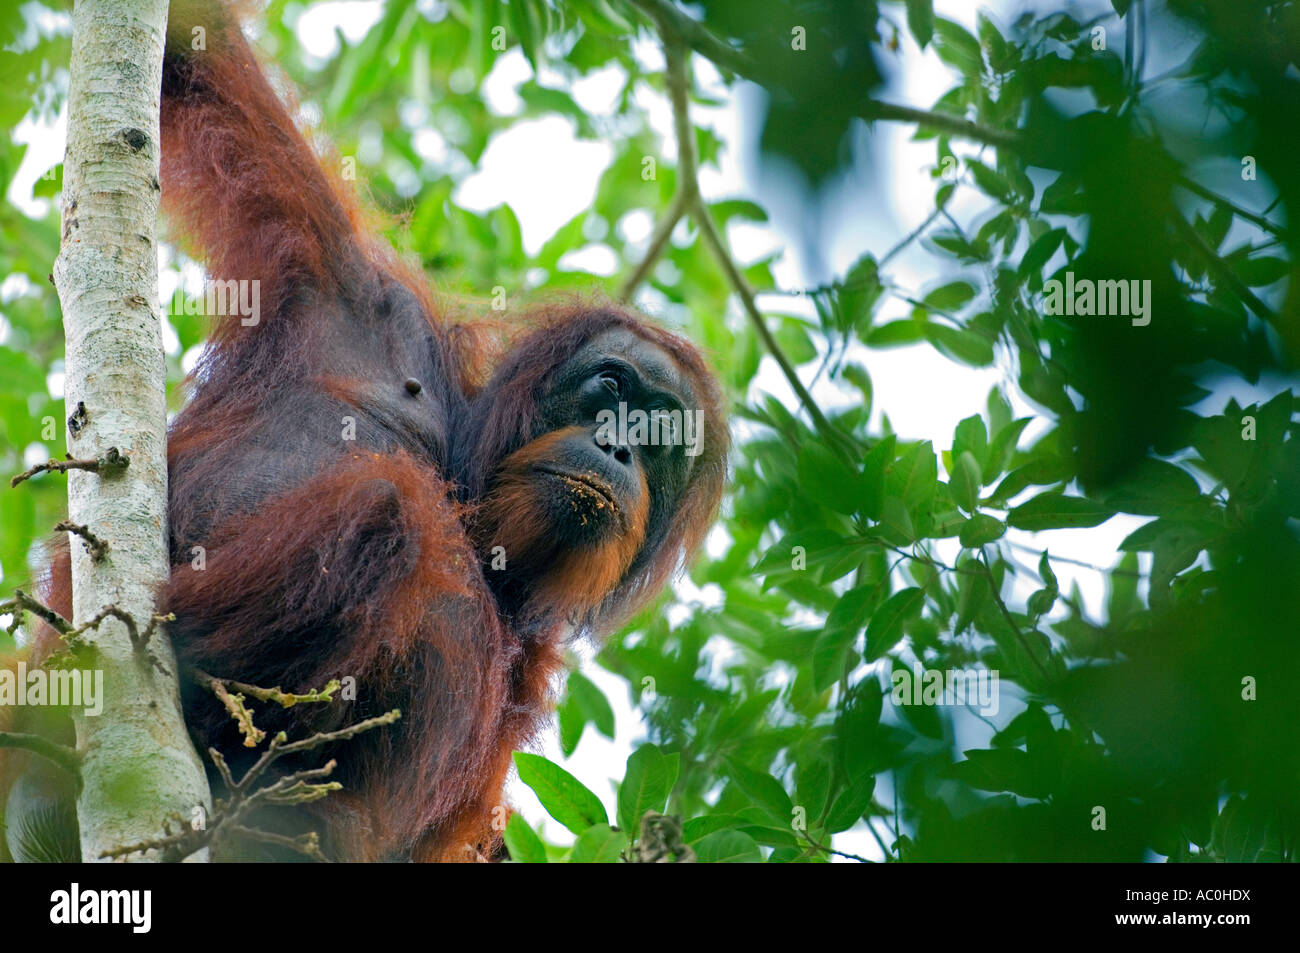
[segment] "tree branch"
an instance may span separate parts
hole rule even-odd
[[[65,637],[74,631],[74,627],[71,622],[52,609],[33,597],[20,590],[15,590],[13,599],[0,603],[0,613],[14,612],[15,616],[22,611],[28,611],[39,617],[59,633]]]
[[[690,200],[683,187],[685,179],[679,175],[678,186],[668,209],[657,225],[645,255],[634,271],[623,284],[618,295],[620,301],[628,303],[639,286],[646,278],[661,256],[676,225],[688,209]]]
[[[652,20],[665,40],[676,37],[719,67],[765,87],[772,85],[770,78],[764,75],[760,66],[743,51],[725,42],[668,0],[629,0]],[[913,123],[944,134],[998,147],[1014,147],[1022,142],[1020,135],[1016,131],[996,129],[952,114],[887,103],[876,100],[867,100],[859,111],[859,116],[866,121],[887,120]]]
[[[130,458],[115,447],[110,447],[105,453],[94,459],[73,459],[70,454],[63,462],[51,459],[45,463],[34,466],[10,479],[12,488],[42,472],[59,472],[64,473],[76,469],[104,473],[120,471],[129,465]]]
[[[1246,210],[1196,182],[1185,175],[1179,175],[1175,180],[1176,184],[1202,198],[1231,212],[1236,216],[1250,222],[1280,238],[1286,239],[1289,235],[1287,230],[1261,215]]]
[[[222,681],[198,669],[190,669],[192,676],[199,685],[208,689],[220,700],[223,706],[234,721],[244,738],[244,747],[256,747],[265,737],[265,732],[255,726],[252,717],[253,711],[244,705],[244,695],[240,693],[232,694]]]
[[[39,735],[13,732],[0,732],[0,748],[25,750],[40,756],[80,778],[81,756],[74,748],[54,742]]]
[[[1221,257],[1204,240],[1194,227],[1183,218],[1176,209],[1170,209],[1170,218],[1180,236],[1190,245],[1217,280],[1225,284],[1263,320],[1276,329],[1282,330],[1278,315],[1264,303],[1241,279]]]
[[[767,326],[751,289],[736,265],[714,225],[699,192],[697,156],[693,129],[689,116],[690,78],[688,68],[689,50],[670,27],[663,39],[666,62],[666,83],[672,108],[678,151],[678,189],[668,213],[657,229],[656,236],[666,237],[680,216],[679,205],[695,220],[704,238],[742,302],[746,313],[766,348],[777,362],[787,380],[812,420],[815,428],[836,454],[846,461],[855,461],[857,449],[851,437],[831,424],[814,400]],[[644,261],[637,274],[647,272],[649,267]]]
[[[98,561],[107,553],[108,543],[95,535],[87,526],[74,523],[68,520],[64,520],[55,525],[55,530],[69,532],[82,538],[87,551],[91,554],[92,559]]]
[[[164,835],[104,851],[100,856],[109,859],[150,851],[161,851],[165,861],[178,862],[221,838],[240,835],[296,850],[323,861],[316,837],[289,838],[247,827],[243,819],[256,807],[264,805],[296,805],[318,800],[342,788],[337,782],[316,783],[330,775],[336,766],[334,759],[321,766],[288,774],[263,787],[254,789],[271,765],[283,756],[317,748],[332,742],[347,740],[363,732],[398,721],[402,713],[395,709],[384,714],[335,731],[318,733],[296,742],[286,743],[286,733],[278,732],[261,756],[239,780],[235,781],[224,758],[216,748],[209,748],[209,755],[226,785],[230,798],[218,801],[210,823],[198,831],[186,825],[175,834],[165,827]]]

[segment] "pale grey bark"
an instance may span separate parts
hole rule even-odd
[[[128,468],[108,475],[75,470],[68,474],[70,521],[85,525],[108,544],[107,554],[96,562],[74,539],[72,547],[74,621],[80,624],[111,603],[135,617],[142,632],[154,611],[154,596],[168,576],[165,371],[158,292],[156,227],[159,205],[159,96],[168,0],[76,0],[74,7],[61,249],[53,270],[67,338],[65,398],[69,413],[84,402],[85,420],[67,444],[73,457],[94,458],[114,446],[130,456]],[[190,817],[199,805],[206,814],[210,798],[203,770],[187,734],[180,709],[175,660],[165,635],[155,635],[148,647],[167,674],[134,652],[125,625],[111,618],[86,636],[95,650],[92,663],[104,671],[106,702],[99,717],[76,716],[77,743],[84,756],[78,811],[83,860],[97,860],[107,850],[161,836],[168,815]]]

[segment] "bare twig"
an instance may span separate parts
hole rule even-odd
[[[319,733],[295,742],[288,742],[285,732],[277,733],[261,756],[239,780],[235,781],[223,756],[214,748],[209,748],[209,755],[225,783],[230,796],[217,802],[210,823],[200,831],[187,827],[174,834],[167,828],[163,836],[117,848],[100,855],[104,858],[116,858],[139,852],[160,851],[165,862],[177,862],[223,838],[243,835],[298,851],[322,860],[317,839],[307,836],[291,838],[247,827],[243,819],[257,807],[267,805],[295,805],[316,801],[342,788],[337,782],[316,783],[332,774],[337,762],[332,759],[322,766],[288,774],[263,787],[255,787],[274,762],[286,755],[314,749],[330,743],[347,740],[361,733],[397,721],[402,713],[395,709],[387,713],[335,731]]]
[[[1218,254],[1216,250],[1211,248],[1193,226],[1186,221],[1176,210],[1171,210],[1170,218],[1180,236],[1190,245],[1217,280],[1226,285],[1260,318],[1273,327],[1282,330],[1278,315],[1259,298]]]
[[[23,610],[31,612],[55,630],[69,647],[76,648],[83,634],[90,630],[96,630],[106,618],[117,618],[126,627],[133,649],[162,673],[167,674],[160,662],[147,648],[149,642],[159,624],[174,621],[174,614],[152,615],[146,629],[141,633],[134,617],[114,605],[109,605],[84,623],[76,626],[57,612],[21,590],[15,590],[14,598],[0,603],[0,614],[15,612],[15,622],[18,613]]]
[[[1146,578],[1140,570],[1130,570],[1119,567],[1106,567],[1072,557],[1056,554],[1050,557],[1053,562],[1062,562],[1082,567],[1101,573],[1105,573],[1139,579]],[[1028,553],[1040,554],[1042,549],[1012,540],[1005,540],[1009,545]]]
[[[834,425],[826,418],[798,376],[796,371],[768,328],[757,303],[753,292],[735,264],[702,204],[697,204],[694,214],[703,236],[741,300],[745,311],[760,338],[775,360],[812,420],[815,428],[834,452],[846,461],[855,461],[858,450],[852,438]]]
[[[685,63],[688,54],[678,38],[664,34],[664,44],[667,66],[665,77],[673,110],[674,132],[678,155],[677,183],[675,193],[668,209],[657,225],[646,254],[634,272],[624,284],[620,292],[620,300],[628,301],[662,254],[677,223],[683,216],[692,212],[699,200],[696,144],[694,131],[690,124],[688,110],[690,82]]]
[[[256,747],[265,737],[265,732],[257,728],[252,719],[253,711],[244,704],[245,696],[250,696],[261,701],[275,703],[286,709],[301,703],[319,703],[332,701],[334,692],[341,686],[337,679],[331,681],[322,689],[300,694],[284,692],[279,686],[268,689],[230,679],[216,677],[200,669],[190,667],[188,671],[193,680],[216,695],[236,723],[245,739],[245,747]]]
[[[986,554],[981,546],[979,553],[979,561],[983,564],[984,574],[987,579],[990,591],[1000,611],[1024,653],[1028,655],[1046,683],[1050,683],[1050,672],[1027,641],[1021,628],[1014,618],[1009,608],[1001,595],[999,585],[995,579]]]
[[[92,532],[87,526],[74,523],[68,520],[62,520],[55,526],[55,530],[69,532],[81,537],[86,548],[93,560],[98,561],[107,553],[108,544]]]
[[[890,261],[923,233],[944,211],[943,205],[937,207],[911,232],[904,237],[890,249],[886,253],[877,264],[877,270],[882,269]]]
[[[107,473],[119,471],[129,466],[130,457],[112,446],[105,453],[94,459],[73,459],[69,454],[63,462],[51,459],[45,463],[34,466],[11,478],[11,487],[16,487],[21,483],[43,472],[59,472],[64,473],[70,470],[78,469],[92,472]]]
[[[86,631],[93,629],[97,630],[104,620],[111,617],[121,621],[126,628],[133,650],[142,655],[147,652],[147,646],[158,625],[175,620],[174,614],[152,615],[146,628],[141,632],[134,617],[115,605],[108,605],[89,620],[64,634],[65,641],[70,641]],[[160,663],[150,655],[154,665],[161,669]]]
[[[314,749],[326,744],[347,740],[359,734],[374,728],[395,723],[401,716],[401,709],[394,709],[386,713],[334,731],[315,734],[305,739],[281,745],[279,749],[280,756]]]
[[[687,179],[679,174],[677,189],[667,211],[658,223],[645,255],[632,274],[625,281],[619,292],[619,301],[628,302],[639,286],[646,278],[661,256],[676,225],[686,212],[689,204]]]
[[[74,627],[71,622],[55,611],[21,590],[15,590],[14,597],[4,602],[0,602],[0,613],[14,612],[16,617],[21,611],[28,611],[40,618],[62,635],[66,637],[73,632]]]
[[[195,668],[188,669],[198,681],[206,687],[210,687],[208,681],[219,681],[227,688],[262,701],[275,703],[286,709],[302,703],[320,703],[333,701],[333,693],[341,687],[341,683],[336,679],[332,679],[324,688],[303,693],[288,693],[278,686],[271,688],[265,688],[227,678],[214,676]]]
[[[321,851],[319,845],[319,835],[314,831],[295,837],[286,836],[237,824],[229,827],[228,835],[237,836],[251,840],[255,840],[290,849],[323,863],[330,861]]]
[[[100,855],[100,859],[111,860],[137,853],[160,852],[162,862],[169,863],[178,862],[206,846],[211,840],[211,834],[206,830],[195,831],[187,825],[179,815],[173,815],[170,821],[164,823],[164,831],[163,835],[105,851]],[[171,833],[171,821],[178,822],[181,829],[178,833]]]
[[[815,841],[812,837],[805,832],[800,832],[801,836],[808,844],[813,849],[826,853],[840,856],[863,863],[874,863],[870,859],[851,853],[839,850]]]
[[[745,311],[767,349],[772,355],[812,420],[815,427],[834,452],[847,461],[855,460],[857,449],[851,437],[831,424],[814,400],[767,326],[752,292],[717,231],[699,193],[695,133],[689,118],[690,78],[688,68],[689,51],[678,36],[667,30],[664,37],[666,64],[666,82],[672,107],[678,150],[678,190],[668,214],[660,224],[656,237],[670,233],[680,204],[697,223],[704,238],[742,302]],[[644,261],[638,273],[649,271]],[[628,293],[636,286],[629,282]]]
[[[860,117],[868,121],[888,120],[914,124],[947,135],[1001,148],[1024,148],[1024,141],[1018,132],[993,128],[953,114],[870,100],[859,111]]]
[[[252,717],[253,711],[244,705],[244,695],[240,693],[232,694],[223,682],[197,669],[191,669],[194,679],[197,683],[213,692],[231,716],[244,738],[244,747],[254,748],[265,739],[265,732],[255,726]]]
[[[1249,211],[1235,204],[1184,175],[1179,175],[1175,181],[1178,185],[1202,198],[1231,212],[1236,216],[1253,224],[1281,238],[1288,238],[1288,233],[1286,229],[1261,215]]]

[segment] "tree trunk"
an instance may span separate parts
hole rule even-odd
[[[155,595],[168,577],[165,369],[158,298],[156,228],[159,205],[159,98],[168,0],[76,0],[74,7],[61,249],[54,270],[67,341],[65,399],[70,415],[84,404],[84,420],[69,429],[69,452],[76,458],[95,458],[114,446],[129,456],[129,467],[111,473],[69,472],[69,521],[86,526],[109,545],[106,555],[95,561],[75,539],[71,548],[75,623],[81,624],[111,604],[131,615],[142,633],[154,612]],[[83,860],[98,860],[106,850],[159,837],[170,814],[190,819],[198,806],[207,812],[210,797],[202,767],[187,734],[180,708],[175,658],[161,629],[142,652],[133,649],[126,625],[111,617],[86,635],[94,665],[103,670],[106,702],[99,717],[76,714],[77,745],[84,755],[78,810]]]

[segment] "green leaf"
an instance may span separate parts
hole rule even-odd
[[[919,613],[924,601],[924,591],[917,587],[909,587],[896,592],[875,611],[868,625],[865,654],[867,661],[873,661],[885,655],[903,636],[903,627],[908,620]]]
[[[818,442],[808,442],[799,452],[797,464],[800,492],[811,501],[847,515],[855,514],[861,504],[860,479],[858,474],[851,469],[824,445]]]
[[[1005,501],[1015,496],[1030,485],[1045,485],[1065,481],[1071,478],[1072,472],[1066,460],[1056,455],[1037,459],[1013,470],[1003,479],[991,496],[991,500]]]
[[[871,775],[865,775],[854,779],[835,799],[826,817],[825,828],[830,833],[837,833],[851,828],[862,816],[870,806],[876,779]]]
[[[812,573],[853,554],[858,546],[833,531],[825,529],[808,529],[788,534],[770,548],[753,568],[756,573],[762,575],[786,575],[806,571]],[[800,557],[806,563],[801,571],[792,567]]]
[[[861,481],[862,497],[861,512],[872,520],[880,520],[882,512],[886,471],[895,460],[896,437],[891,434],[878,441],[868,452],[864,461]]]
[[[757,844],[749,835],[737,830],[721,830],[708,835],[698,842],[694,848],[697,861],[703,863],[762,863],[762,856]]]
[[[536,267],[554,269],[558,264],[559,260],[566,252],[576,250],[584,245],[583,226],[587,217],[586,211],[580,213],[559,228],[553,236],[544,244],[535,257],[533,263]]]
[[[963,451],[957,461],[949,485],[949,491],[955,503],[969,514],[973,514],[978,504],[981,485],[981,474],[980,465],[970,451]]]
[[[758,222],[768,222],[768,214],[763,207],[752,201],[741,199],[727,199],[709,204],[709,209],[715,220],[720,226],[729,222],[733,219]]]
[[[1059,594],[1059,590],[1050,587],[1040,589],[1031,594],[1027,604],[1028,612],[1035,617],[1044,615],[1051,611]]]
[[[967,30],[952,21],[942,18],[935,18],[934,27],[935,33],[934,42],[937,53],[942,60],[968,77],[978,77],[982,71],[982,59],[978,42]]]
[[[862,405],[864,413],[869,414],[871,409],[873,398],[873,386],[869,374],[865,368],[856,364],[850,364],[841,369],[840,376],[854,385],[859,391],[862,397]]]
[[[908,509],[900,497],[894,496],[887,496],[884,501],[882,508],[882,515],[879,525],[888,539],[892,542],[901,545],[915,541],[917,537]]]
[[[595,824],[608,823],[608,816],[599,798],[567,771],[544,757],[524,752],[515,752],[514,759],[521,781],[533,790],[550,816],[574,833],[580,835]]]
[[[975,297],[978,289],[968,281],[956,281],[944,285],[928,293],[924,299],[924,304],[935,311],[946,312],[956,311]]]
[[[976,749],[965,751],[966,760],[952,765],[950,774],[977,790],[996,792],[1008,791],[1029,798],[1041,799],[1051,793],[1049,780],[1038,767],[1029,754],[1016,748]]]
[[[585,730],[587,720],[571,696],[563,699],[557,707],[556,712],[561,752],[566,758],[574,752]]]
[[[955,328],[945,324],[929,323],[923,326],[924,337],[932,343],[941,353],[955,361],[974,367],[983,367],[993,364],[994,355],[992,342],[980,333],[961,328]]]
[[[983,479],[985,484],[991,483],[1006,469],[1015,452],[1019,437],[1032,418],[1025,417],[1012,421],[999,429],[988,450],[984,463]]]
[[[1199,486],[1194,478],[1180,467],[1156,459],[1144,459],[1123,480],[1109,488],[1102,498],[1107,506],[1116,511],[1140,515],[1162,516],[1177,519],[1209,519],[1215,516],[1215,508],[1209,500],[1202,497]]]
[[[957,562],[959,593],[958,591],[957,617],[953,627],[954,634],[960,634],[968,628],[991,598],[991,592],[987,579],[981,572],[981,563],[970,556],[965,556]],[[982,542],[972,542],[972,546],[982,545]],[[963,546],[968,545],[963,538]]]
[[[695,818],[689,819],[683,822],[682,829],[682,838],[685,843],[692,844],[717,831],[750,825],[750,821],[738,815],[732,814],[708,814]]]
[[[1114,513],[1093,500],[1050,492],[1041,494],[1028,502],[1011,510],[1008,516],[1008,525],[1018,529],[1033,531],[1062,528],[1083,528],[1097,526],[1111,517]]]
[[[931,41],[934,31],[934,20],[932,0],[906,0],[906,10],[908,27],[920,47],[924,49]]]
[[[965,522],[959,531],[959,541],[964,548],[977,548],[992,542],[1002,537],[1006,530],[1006,526],[1000,520],[986,514],[977,514]]]
[[[807,326],[801,321],[781,315],[781,321],[777,326],[774,336],[782,351],[792,364],[798,365],[814,360],[817,355],[816,348],[808,332]]]
[[[524,54],[535,72],[537,68],[537,57],[540,42],[545,39],[544,30],[532,0],[508,0],[510,18]]]
[[[796,792],[798,804],[806,809],[810,817],[818,818],[826,806],[826,802],[830,789],[830,766],[826,760],[800,761],[796,774]]]
[[[926,322],[909,319],[902,319],[875,326],[866,337],[867,346],[875,348],[888,348],[917,344],[925,338]]]
[[[900,498],[909,510],[913,512],[933,499],[937,480],[937,462],[931,443],[927,441],[921,441],[910,448],[889,467],[886,478],[886,495]]]
[[[1005,204],[1010,204],[1014,198],[1014,192],[1008,179],[1000,173],[973,159],[967,159],[966,163],[978,187],[987,194]]]
[[[1233,795],[1226,802],[1215,823],[1211,842],[1221,860],[1231,863],[1279,862],[1282,858],[1282,833],[1278,813],[1266,807],[1257,799]]]
[[[669,755],[653,744],[644,744],[630,755],[627,761],[624,779],[619,789],[617,810],[619,826],[625,831],[637,833],[641,818],[647,811],[663,812],[678,774],[680,756],[675,752]]]
[[[1136,553],[1129,552],[1123,555],[1109,578],[1110,593],[1107,601],[1105,617],[1111,624],[1121,622],[1126,618],[1142,611],[1143,605],[1138,593],[1138,573],[1139,563]]]
[[[1222,527],[1206,522],[1183,523],[1165,519],[1157,519],[1133,532],[1119,545],[1122,552],[1149,551],[1153,553],[1149,598],[1153,607],[1165,600],[1168,587],[1174,576],[1193,564],[1201,552],[1214,543],[1223,532]]]
[[[600,823],[591,827],[579,836],[570,852],[569,859],[571,863],[618,863],[629,842],[627,834],[622,831],[613,830],[607,823]]]
[[[846,274],[842,284],[835,293],[834,306],[839,318],[838,330],[843,333],[855,328],[860,336],[865,336],[870,328],[874,305],[880,298],[882,291],[877,271],[878,266],[874,257],[868,253],[858,259]]]
[[[842,630],[855,634],[865,623],[870,610],[872,592],[875,587],[873,583],[865,583],[850,589],[840,596],[834,607],[827,616],[826,629]]]
[[[570,697],[587,720],[594,724],[599,733],[610,739],[614,737],[615,723],[614,712],[603,692],[589,678],[574,669],[569,675],[567,681],[567,690]]]
[[[506,847],[512,860],[519,863],[547,863],[545,844],[521,814],[511,814],[503,835]]]
[[[1041,270],[1060,247],[1066,236],[1066,230],[1061,227],[1049,230],[1030,245],[1022,259],[1018,271],[1020,277],[1031,279],[1031,287],[1037,287],[1037,283],[1033,279],[1041,279]]]
[[[983,418],[978,414],[974,414],[960,421],[955,430],[952,450],[954,458],[959,458],[962,452],[967,451],[973,454],[977,462],[981,467],[985,466],[988,451],[987,431]]]
[[[1234,269],[1243,282],[1249,286],[1253,287],[1270,285],[1280,280],[1288,274],[1290,267],[1286,259],[1265,257],[1240,260],[1235,264]]]
[[[780,782],[768,774],[754,770],[734,759],[727,758],[728,773],[737,786],[750,800],[756,806],[761,808],[781,825],[789,825],[793,815],[793,806],[789,796]]]
[[[1047,588],[1059,591],[1059,585],[1056,577],[1050,565],[1050,561],[1048,551],[1044,550],[1038,564],[1038,570],[1040,577]]]
[[[841,596],[828,614],[825,626],[814,644],[812,659],[814,684],[818,691],[823,691],[836,681],[844,674],[848,651],[866,621],[874,599],[875,585],[867,583],[850,589]]]

